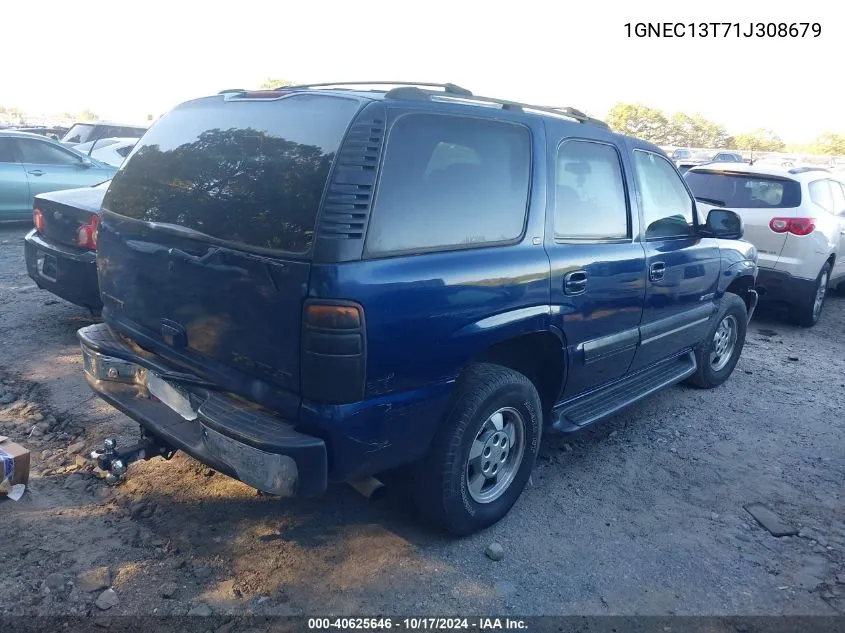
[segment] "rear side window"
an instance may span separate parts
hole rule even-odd
[[[801,185],[796,181],[752,174],[694,170],[685,173],[685,180],[696,197],[707,198],[709,202],[715,202],[732,209],[766,209],[798,207],[801,203]]]
[[[809,183],[808,187],[811,199],[814,203],[829,212],[833,213],[833,200],[829,180],[818,180],[813,182]]]
[[[446,115],[411,114],[401,117],[394,125],[389,136],[374,208],[367,236],[367,253],[379,254],[441,249],[508,242],[520,238],[524,227],[530,179],[530,135],[527,128],[511,123]]]
[[[842,215],[845,210],[845,191],[841,182],[834,181],[830,181],[833,200],[833,214]]]
[[[346,130],[359,107],[359,100],[326,95],[302,94],[275,100],[250,100],[226,101],[220,96],[189,102],[170,112],[153,125],[116,174],[104,200],[103,208],[133,219],[184,226],[223,241],[269,250],[296,253],[306,253],[312,245],[316,216],[331,165]]]
[[[610,145],[578,140],[571,140],[563,143],[558,150],[555,203],[555,236],[559,238],[592,239],[624,238],[629,235],[628,214],[620,158],[616,149]]]

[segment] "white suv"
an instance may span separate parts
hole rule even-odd
[[[758,251],[759,274],[756,286],[761,299],[788,303],[795,321],[804,326],[812,326],[819,320],[828,288],[845,283],[845,180],[824,169],[808,167],[788,168],[775,165],[749,165],[733,163],[712,163],[691,168],[684,176],[704,215],[713,207],[720,206],[737,211],[743,219],[745,229],[744,238],[752,243]]]

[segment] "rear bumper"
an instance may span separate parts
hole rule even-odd
[[[758,274],[755,288],[759,294],[761,302],[783,302],[791,304],[801,303],[815,294],[816,281],[795,277],[789,273],[782,271],[765,268],[760,268]]]
[[[25,236],[25,257],[28,274],[38,286],[72,303],[97,311],[102,308],[97,277],[96,253],[92,251],[85,251],[47,241],[33,229]]]
[[[143,353],[114,335],[105,323],[82,328],[78,333],[83,353],[86,381],[99,396],[136,421],[150,433],[173,448],[182,450],[201,462],[262,491],[282,496],[319,494],[327,488],[327,451],[324,440],[296,431],[293,424],[226,394],[181,382],[168,382],[187,398],[193,411],[190,420],[151,394],[146,385],[147,376],[174,372],[173,368],[164,366],[158,358]]]

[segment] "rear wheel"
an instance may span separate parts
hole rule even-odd
[[[747,309],[745,303],[739,296],[732,293],[725,293],[722,299],[708,335],[695,351],[697,366],[696,372],[689,378],[688,382],[701,388],[713,388],[725,382],[732,373],[741,354],[746,335],[747,319]]]
[[[414,467],[414,491],[419,509],[425,518],[438,527],[454,534],[463,535],[488,527],[505,516],[522,492],[528,480],[537,455],[541,433],[542,407],[536,388],[526,376],[506,367],[488,364],[478,364],[469,367],[459,381],[453,407],[437,432],[427,457]]]
[[[827,294],[829,280],[831,267],[829,262],[826,262],[819,273],[814,287],[814,291],[806,297],[798,304],[792,308],[792,314],[794,319],[797,324],[805,327],[812,327],[819,321]]]

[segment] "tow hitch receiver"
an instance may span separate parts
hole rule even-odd
[[[139,460],[145,460],[160,456],[169,460],[176,451],[150,435],[143,434],[140,442],[125,449],[117,450],[117,440],[113,438],[104,439],[104,450],[91,452],[91,458],[95,460],[99,468],[107,472],[105,480],[108,485],[117,485],[124,480],[129,464]]]

